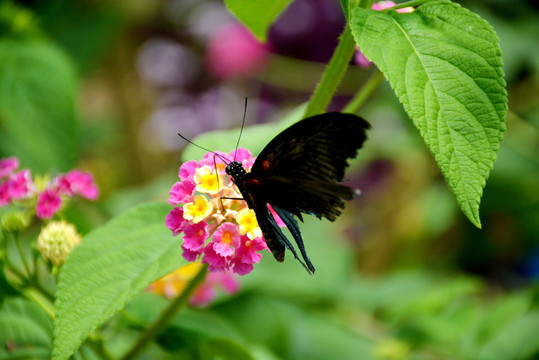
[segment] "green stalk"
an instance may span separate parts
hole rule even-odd
[[[335,93],[339,84],[343,77],[354,52],[355,48],[355,43],[349,26],[347,25],[339,40],[339,43],[330,61],[327,66],[320,82],[312,95],[306,110],[304,114],[304,118],[316,115],[324,112],[329,104]]]
[[[350,113],[355,113],[363,104],[374,91],[383,79],[383,74],[377,69],[369,78],[362,87],[350,101],[345,107],[342,111]]]
[[[145,347],[151,341],[166,327],[171,318],[173,318],[181,308],[185,306],[194,291],[203,281],[207,273],[207,269],[208,265],[206,263],[190,282],[185,289],[179,296],[172,300],[168,307],[164,310],[156,321],[148,328],[141,335],[138,340],[134,345],[121,359],[123,360],[134,359]]]
[[[28,263],[20,240],[17,234],[13,234],[13,240],[15,241],[18,252],[24,267],[27,274],[27,278],[29,279],[33,278],[34,274],[32,273]]]
[[[22,290],[22,292],[26,298],[27,298],[38,304],[50,317],[51,319],[55,319],[55,309],[53,303],[38,289],[31,287],[29,287]]]

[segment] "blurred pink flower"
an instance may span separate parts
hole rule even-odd
[[[6,182],[2,182],[4,183],[0,183],[0,207],[4,206],[10,203],[11,202],[11,198],[9,195],[8,183]]]
[[[61,198],[58,192],[52,188],[48,188],[39,194],[36,206],[36,212],[37,216],[41,219],[46,219],[50,218],[57,212],[60,207],[61,203]]]
[[[8,188],[9,195],[11,199],[20,199],[29,197],[33,195],[34,191],[34,187],[31,176],[30,170],[21,170],[13,175],[7,180]]]
[[[372,64],[367,58],[360,50],[359,46],[356,46],[356,52],[354,56],[354,62],[361,67],[368,68]],[[371,8],[374,10],[381,10],[392,7],[396,5],[396,3],[392,1],[382,1],[373,4]],[[407,7],[400,9],[396,10],[397,12],[402,13],[407,13],[415,11],[413,7]]]
[[[269,54],[268,47],[258,42],[250,32],[243,26],[239,24],[229,24],[214,35],[210,40],[207,50],[207,64],[211,72],[218,78],[225,79],[250,73],[263,67],[269,58]]]
[[[50,218],[57,212],[61,205],[63,195],[71,197],[78,195],[94,201],[98,195],[98,189],[91,174],[76,169],[64,174],[60,174],[46,185],[45,190],[39,193],[38,192],[31,176],[30,170],[24,169],[16,173],[12,172],[19,167],[19,160],[14,157],[0,159],[0,206],[6,206],[14,200],[29,198],[37,196],[36,211],[37,216],[42,219],[46,218]]]
[[[206,306],[213,302],[217,296],[217,289],[222,288],[227,294],[235,294],[239,289],[239,283],[236,277],[231,271],[226,271],[222,272],[214,272],[208,274],[205,281],[194,293],[189,303],[194,306]]]
[[[61,194],[72,196],[77,194],[90,200],[95,200],[98,195],[98,189],[94,182],[93,177],[91,174],[83,172],[77,169],[71,171],[64,175],[60,175],[56,178],[55,182],[57,187]]]
[[[19,166],[19,161],[17,158],[13,157],[8,157],[10,158],[6,158],[0,159],[0,179],[4,178],[5,177],[10,177],[14,170],[16,170]]]

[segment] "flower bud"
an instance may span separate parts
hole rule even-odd
[[[3,215],[1,219],[0,226],[3,231],[10,232],[20,232],[24,230],[29,226],[30,222],[30,217],[22,212],[18,211],[11,211]]]
[[[49,260],[56,266],[61,266],[74,247],[81,242],[81,238],[73,225],[64,221],[54,221],[49,223],[46,227],[42,229],[37,241],[37,248],[41,253],[45,260]]]

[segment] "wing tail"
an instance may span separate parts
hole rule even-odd
[[[292,252],[294,256],[302,265],[307,271],[310,274],[314,273],[314,268],[307,256],[300,236],[301,245],[300,249],[304,258],[307,262],[308,266],[299,258],[293,246],[283,233],[268,209],[267,205],[264,205],[264,207],[254,206],[254,210],[260,227],[263,233],[266,242],[276,260],[280,262],[284,261],[284,255],[285,247]],[[296,221],[295,225],[298,235],[299,233],[299,228]],[[296,235],[293,234],[297,243]],[[291,213],[287,215],[291,217]],[[287,222],[283,219],[287,225],[288,226]]]
[[[306,266],[310,272],[314,273],[315,269],[310,260],[306,252],[304,244],[301,235],[300,229],[298,224],[291,213],[277,206],[272,205],[272,207],[279,216],[283,221],[290,232],[294,238],[297,245],[300,251],[305,262]]]

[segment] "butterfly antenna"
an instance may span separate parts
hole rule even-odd
[[[193,145],[201,149],[211,153],[220,158],[224,163],[228,165],[231,162],[227,160],[214,151],[208,149],[197,144],[185,137],[178,133],[178,137],[179,136],[184,140]]]
[[[242,134],[245,122],[246,117],[247,101],[247,96],[245,99],[244,111],[242,123],[239,136],[237,142],[235,150],[234,158],[234,162],[236,160],[237,150],[239,146],[240,141]]]

